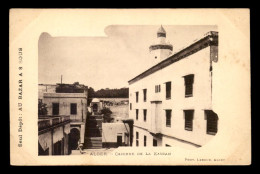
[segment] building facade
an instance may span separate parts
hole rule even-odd
[[[57,84],[57,86],[55,92],[44,92],[43,95],[43,102],[47,107],[48,115],[58,116],[61,115],[69,115],[70,117],[70,148],[73,150],[77,148],[79,143],[84,144],[85,128],[87,113],[87,87],[76,83],[77,84]]]
[[[118,123],[102,123],[102,146],[103,148],[107,148],[123,146],[130,146],[130,128],[128,124],[126,123],[120,122],[116,122]]]
[[[55,93],[57,85],[55,84],[39,84],[38,87],[38,99],[42,101],[43,99],[43,93],[47,92],[50,93]]]
[[[129,81],[129,117],[134,119],[134,137],[133,146],[181,146],[188,148],[200,147],[207,143],[217,132],[218,116],[214,110],[212,103],[212,97],[213,89],[212,85],[214,65],[218,62],[218,33],[211,31],[206,34],[200,39],[175,54],[171,54],[173,48],[171,44],[165,42],[166,37],[166,33],[162,26],[161,26],[157,33],[158,44],[150,46],[151,58],[154,63],[152,67],[137,76]]]
[[[69,155],[70,153],[69,141],[70,129],[70,117],[68,116],[40,116],[38,119],[38,155]]]

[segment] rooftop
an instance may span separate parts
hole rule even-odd
[[[87,97],[85,93],[49,93],[45,92],[47,93],[43,93],[43,97],[46,98],[85,98]]]
[[[57,83],[56,92],[57,93],[85,93],[83,92],[87,91],[87,86],[86,86],[82,84],[78,84],[80,83],[76,82],[72,84]]]

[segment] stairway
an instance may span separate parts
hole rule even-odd
[[[99,115],[94,115],[96,116],[92,116],[88,117],[87,121],[86,122],[85,141],[84,148],[89,149],[101,149],[102,147],[102,127],[103,117]]]
[[[89,137],[87,138],[86,139],[86,145],[87,149],[101,149],[102,147],[102,137]]]

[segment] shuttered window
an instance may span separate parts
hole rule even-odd
[[[159,93],[161,90],[160,85],[155,85],[155,93]]]
[[[194,110],[184,110],[185,124],[185,130],[192,131],[193,129],[193,120]]]
[[[143,95],[144,99],[143,97],[144,102],[146,102],[147,96],[147,89],[143,89]]]
[[[147,111],[145,108],[143,111],[144,121],[146,121]]]
[[[59,115],[59,103],[52,103],[52,114],[55,115]]]
[[[218,129],[218,116],[214,111],[210,110],[205,110],[205,118],[207,121],[207,134],[214,135],[217,133]]]
[[[169,110],[165,110],[166,112],[166,127],[171,127],[171,112],[173,111]]]
[[[166,99],[170,99],[171,97],[171,82],[166,82]]]
[[[70,114],[72,115],[76,115],[77,113],[77,104],[75,103],[71,103],[70,106]]]
[[[185,84],[185,97],[192,97],[193,95],[193,86],[194,78],[194,74],[189,74],[191,75],[184,76]]]
[[[136,103],[138,103],[139,92],[136,92]]]

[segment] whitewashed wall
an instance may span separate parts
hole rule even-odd
[[[161,123],[155,123],[158,124],[162,124],[162,129],[161,133],[200,145],[203,145],[209,141],[214,136],[206,134],[206,122],[204,114],[204,109],[212,109],[211,95],[211,91],[210,62],[210,46],[199,51],[152,74],[134,83],[129,86],[129,102],[132,103],[132,110],[129,111],[130,118],[134,119],[134,124],[137,126],[142,127],[148,130],[152,128],[151,117],[151,101],[156,100],[162,101],[162,108],[159,112],[158,116],[161,117]],[[193,97],[185,98],[185,85],[183,76],[187,75],[189,74],[194,74],[193,93]],[[185,121],[183,111],[187,109],[194,109],[193,131],[188,131],[184,129],[184,125]],[[166,118],[165,109],[171,109],[172,111],[171,127],[166,127]],[[167,82],[171,81],[171,100],[166,100],[166,91],[165,82]],[[147,101],[143,103],[143,89],[147,89]],[[161,93],[155,93],[155,85],[161,84]],[[147,109],[147,121],[143,122],[143,109]],[[136,104],[135,92],[139,91],[139,102]],[[139,109],[139,119],[136,121],[136,113],[135,109]]]

